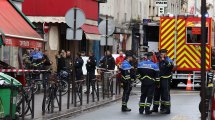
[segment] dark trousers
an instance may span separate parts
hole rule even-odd
[[[132,89],[131,83],[127,81],[125,82],[123,82],[123,91],[122,102],[122,106],[126,106],[127,108],[127,103],[129,99],[130,93]]]
[[[145,85],[143,82],[141,85],[141,90],[140,105],[140,109],[144,109],[144,107],[146,111],[149,111],[152,103],[153,97],[154,92],[155,84]]]
[[[154,99],[154,107],[152,108],[157,109],[158,109],[160,102],[159,104],[160,100],[161,97],[161,110],[166,109],[166,110],[170,110],[171,103],[170,102],[170,87],[171,77],[169,78],[161,78],[160,81],[160,88],[157,87],[155,90]]]
[[[88,73],[88,77],[89,81],[86,83],[88,87],[88,90],[90,90],[91,85],[92,86],[92,90],[95,90],[95,81],[92,80],[96,78],[95,74],[95,70],[93,71],[89,71]],[[90,91],[88,91],[88,92],[89,92]]]

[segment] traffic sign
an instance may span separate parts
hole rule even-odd
[[[69,40],[82,40],[82,38],[83,30],[81,29],[76,29],[75,35],[75,39],[74,36],[74,30],[70,28],[67,28],[66,35],[66,39]]]
[[[105,35],[106,35],[106,28],[108,28],[107,35],[109,36],[113,34],[115,30],[115,24],[113,20],[107,19],[109,20],[103,20],[99,25],[99,30],[100,34]],[[108,21],[108,25],[106,25],[106,21]]]
[[[72,28],[75,29],[79,28],[85,23],[86,19],[84,12],[80,9],[78,8],[73,8],[69,10],[68,10],[65,16],[65,20],[67,25]],[[74,28],[74,25],[76,21],[76,28]],[[75,17],[75,13],[76,15],[76,20],[74,19]],[[76,10],[76,14],[75,12]]]
[[[106,37],[105,36],[101,36],[100,45],[102,46],[106,46]],[[108,37],[107,42],[107,46],[113,46],[113,39],[114,41],[113,37]]]
[[[43,31],[44,33],[48,33],[49,29],[49,27],[48,23],[44,22],[43,25]]]

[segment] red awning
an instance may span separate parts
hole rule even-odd
[[[43,40],[39,34],[33,29],[32,25],[25,17],[25,16],[20,13],[12,3],[7,0],[0,0],[0,33],[1,31],[0,35],[5,35],[5,39],[4,41],[5,45],[12,46],[17,46],[27,48],[36,48],[34,47],[41,48],[42,46],[42,44]]]
[[[100,36],[99,31],[97,26],[85,24],[80,28],[82,28],[85,34],[87,39],[90,40],[100,40]]]

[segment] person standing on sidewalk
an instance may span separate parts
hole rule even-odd
[[[133,54],[129,51],[126,52],[126,57],[124,61],[122,63],[120,68],[122,76],[123,90],[122,103],[121,111],[124,112],[130,112],[131,110],[131,109],[127,107],[127,103],[129,99],[130,93],[132,89],[132,85],[130,84],[132,84],[131,77],[131,71],[129,71],[133,68],[132,67],[130,63],[133,59]]]
[[[152,112],[158,112],[158,108],[160,103],[160,96],[161,98],[161,105],[160,112],[163,114],[170,114],[170,105],[171,107],[170,98],[170,84],[172,77],[172,70],[174,66],[173,62],[167,55],[167,50],[163,49],[162,49],[158,52],[160,52],[159,60],[160,78],[160,85],[159,89],[156,89],[156,91],[154,95],[154,104]]]
[[[121,51],[120,50],[119,55],[116,59],[116,62],[117,68],[119,72],[117,75],[117,84],[120,85],[122,77],[120,71],[120,67],[125,58],[123,55],[123,52]]]
[[[153,62],[152,61],[153,52],[149,52],[145,55],[147,56],[147,60],[142,60],[144,61],[139,62],[138,67],[137,74],[138,72],[137,76],[140,80],[142,84],[141,85],[141,94],[139,106],[139,113],[142,114],[145,110],[145,114],[150,114],[153,112],[149,110],[151,109],[150,108],[152,103],[154,92],[155,85],[155,81],[159,76],[159,67]]]
[[[89,85],[89,89],[88,90],[90,90],[90,86],[95,87],[95,85],[94,85],[92,80],[95,79],[96,75],[95,77],[96,63],[97,62],[95,57],[94,54],[95,53],[90,52],[89,56],[89,60],[88,58],[86,66],[87,69],[89,82],[88,85],[89,83],[88,87]],[[86,91],[88,92],[90,91]]]
[[[100,68],[106,69],[107,67],[107,70],[114,70],[115,68],[115,61],[110,51],[109,50],[105,52],[105,56],[101,58],[99,65]]]
[[[82,69],[84,62],[81,56],[81,53],[77,53],[77,58],[75,59],[75,63],[74,64],[76,76],[76,80],[82,80],[83,78],[83,70]]]

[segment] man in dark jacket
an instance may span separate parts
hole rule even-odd
[[[72,70],[72,61],[73,63],[72,58],[71,53],[72,52],[68,51],[66,53],[65,63],[67,70]]]
[[[82,69],[84,62],[81,56],[81,53],[77,53],[77,57],[74,64],[76,76],[76,80],[80,80],[83,79],[83,70]]]
[[[100,61],[99,67],[102,68],[106,69],[107,68],[109,70],[114,70],[115,68],[115,61],[113,57],[114,56],[112,56],[110,51],[106,51],[106,54]]]
[[[96,59],[93,53],[90,52],[89,57],[89,59],[87,61],[86,67],[87,69],[89,82],[88,80],[89,84],[88,82],[89,85],[88,86],[89,88],[91,84],[92,87],[95,87],[92,81],[92,79],[95,79],[95,75],[96,63]]]

